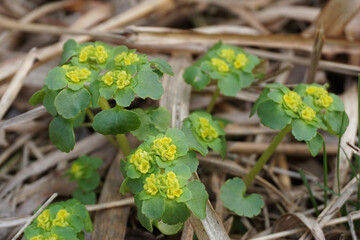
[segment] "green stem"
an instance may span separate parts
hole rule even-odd
[[[327,155],[326,150],[325,141],[323,141],[323,159],[324,175],[324,205],[326,209],[328,197],[328,193],[326,189],[328,188],[328,170]]]
[[[319,213],[319,212],[317,204],[312,191],[310,185],[307,180],[305,175],[302,169],[299,169],[299,174],[300,174],[305,186],[306,186],[308,192],[310,197],[310,199],[315,210],[315,213],[318,217]]]
[[[126,137],[125,134],[117,134],[116,137],[118,144],[118,145],[122,151],[124,155],[125,156],[129,155],[131,151],[131,149],[128,142]],[[100,97],[98,103],[100,107],[104,110],[110,109],[111,108],[107,100],[102,97]]]
[[[220,91],[219,87],[217,87],[208,106],[207,105],[206,111],[207,113],[211,113],[215,105],[217,98],[219,97]]]
[[[280,143],[286,134],[290,132],[291,128],[290,124],[283,129],[279,132],[265,151],[261,156],[254,166],[250,171],[246,177],[245,176],[244,183],[245,183],[247,187],[249,187],[255,178],[262,169],[263,167],[267,162],[270,158],[274,152],[276,148]]]
[[[337,160],[337,187],[338,193],[339,195],[341,191],[340,178],[340,150],[342,135],[343,128],[343,124],[344,120],[345,112],[343,112],[341,123],[338,142]]]

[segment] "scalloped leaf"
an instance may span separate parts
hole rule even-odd
[[[151,198],[143,201],[141,209],[141,212],[148,218],[157,220],[161,218],[164,212],[165,208],[165,200],[159,193]]]
[[[148,97],[153,99],[155,100],[160,99],[164,91],[164,90],[157,74],[151,71],[145,71],[140,71],[135,77],[136,81],[137,79],[137,84],[134,88],[135,93],[139,96],[139,97],[144,99]]]
[[[130,106],[131,102],[134,100],[135,96],[135,94],[133,90],[129,87],[122,89],[118,89],[115,91],[114,98],[118,106],[126,107]]]
[[[228,179],[222,186],[220,196],[223,202],[224,206],[228,208],[229,210],[233,211],[240,216],[251,217],[258,215],[261,211],[261,208],[265,205],[260,195],[256,194],[251,194],[245,197],[244,195],[246,191],[246,187],[243,181],[239,178]]]
[[[104,110],[99,113],[94,117],[93,126],[94,130],[104,135],[117,134],[122,134],[137,129],[140,125],[140,120],[137,114],[131,111],[123,109],[117,109],[113,108],[113,109]]]
[[[51,70],[48,73],[45,79],[45,84],[49,89],[54,90],[58,90],[63,88],[67,86],[66,74],[66,70],[60,67],[56,67]]]
[[[316,136],[317,132],[317,129],[313,126],[304,122],[303,120],[299,119],[294,119],[291,126],[292,126],[292,133],[296,140],[301,141],[309,141]]]
[[[221,92],[222,93],[226,96],[236,96],[236,94],[240,91],[241,87],[239,77],[234,74],[230,74],[230,73],[218,79],[218,86]]]
[[[184,77],[185,82],[191,85],[197,89],[198,91],[204,88],[210,83],[210,79],[209,75],[203,73],[199,67],[195,66],[191,66],[186,68],[183,74],[183,79]]]
[[[72,196],[78,200],[83,204],[95,204],[96,202],[96,196],[95,192],[91,191],[91,192],[82,191],[79,187],[72,192]]]
[[[192,195],[192,196],[191,200],[187,201],[186,204],[187,206],[195,216],[201,219],[205,219],[206,215],[206,205],[208,198],[208,194],[205,189],[205,187],[201,182],[197,180],[193,180],[187,184],[187,188],[191,191]]]
[[[257,112],[259,117],[262,124],[273,129],[278,130],[282,129],[287,125],[290,123],[292,118],[287,115],[281,105],[272,101],[273,100],[269,100],[259,104]]]
[[[72,123],[72,121],[70,120],[65,119],[61,117],[55,117],[51,122],[49,126],[49,136],[52,143],[60,150],[64,152],[69,152],[74,148],[75,142],[75,138]]]
[[[154,58],[149,61],[151,65],[153,65],[163,73],[168,74],[172,76],[174,75],[173,70],[172,72],[172,68],[168,63],[168,62],[163,59],[159,58]]]
[[[190,216],[190,213],[187,207],[184,203],[179,203],[174,200],[165,200],[165,208],[164,212],[162,216],[162,221],[167,224],[172,225],[185,222]]]
[[[161,221],[157,221],[159,222],[155,222],[154,225],[158,228],[160,232],[166,235],[173,235],[180,231],[183,225],[184,224],[180,223],[174,225],[170,225],[165,223]]]
[[[306,141],[307,146],[312,156],[315,157],[321,150],[323,146],[323,141],[324,143],[323,136],[322,138],[321,134],[317,133],[317,135],[309,141]]]
[[[36,91],[31,97],[29,100],[29,103],[34,106],[35,105],[44,103],[43,102],[44,98],[46,94],[45,90],[43,89],[39,89],[41,90]]]
[[[63,52],[61,56],[60,65],[62,65],[68,61],[71,57],[77,55],[77,51],[78,45],[73,39],[69,39],[63,46]]]
[[[73,90],[66,88],[68,89],[63,89],[56,97],[54,102],[57,112],[63,117],[67,119],[72,119],[74,118],[83,111],[84,111],[89,104],[91,99],[90,93],[85,89],[81,89],[77,91],[73,91]]]
[[[326,111],[324,118],[326,122],[330,129],[329,130],[331,131],[328,132],[338,135],[342,135],[346,130],[349,123],[349,119],[345,111]],[[342,122],[342,118],[344,115],[343,125],[341,128]]]

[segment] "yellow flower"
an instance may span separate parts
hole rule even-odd
[[[93,45],[88,45],[81,49],[79,57],[79,62],[86,62],[89,58],[90,57],[94,54],[95,49]]]
[[[155,175],[153,174],[151,174],[150,177],[146,178],[146,183],[143,188],[144,188],[144,189],[148,194],[152,195],[156,195],[158,191],[158,189],[155,183],[156,179],[155,180]]]
[[[144,174],[145,174],[149,171],[150,167],[150,165],[148,161],[145,161],[141,162],[139,169],[140,172]]]
[[[176,179],[176,174],[172,171],[171,171],[167,173],[167,179]]]
[[[216,58],[212,58],[211,60],[211,64],[215,67],[217,71],[222,72],[227,72],[229,71],[229,67],[226,63],[226,62],[220,59]]]
[[[319,97],[319,98],[315,100],[315,105],[317,105],[317,106],[326,108],[330,106],[332,104],[333,100],[333,98],[327,94],[325,95],[323,95]]]
[[[44,229],[48,231],[51,227],[50,217],[49,213],[49,209],[45,210],[37,217],[37,227],[43,228]]]
[[[44,236],[42,235],[38,235],[33,237],[29,240],[45,240]]]
[[[311,121],[315,118],[316,114],[316,112],[311,108],[307,106],[307,107],[304,108],[301,112],[301,118],[306,121]]]
[[[104,46],[100,45],[95,47],[92,45],[88,45],[81,49],[79,56],[79,62],[83,63],[89,60],[94,61],[101,64],[105,63],[108,58],[108,54]]]
[[[230,49],[222,49],[219,55],[220,57],[224,58],[227,62],[231,62],[233,61],[235,57],[235,53],[234,50]]]
[[[53,234],[46,239],[48,240],[58,240],[58,236],[55,234]]]
[[[81,177],[83,174],[83,166],[80,165],[82,164],[75,163],[73,164],[72,164],[70,172],[72,172],[70,173],[76,177],[74,178],[81,178]]]
[[[65,219],[66,217],[70,215],[70,214],[67,210],[63,209],[61,209],[57,212],[56,217],[52,222],[53,227],[54,226],[58,226],[63,227],[69,226],[68,222]]]
[[[70,215],[70,214],[67,210],[63,209],[60,209],[57,214],[56,217],[57,218],[63,218],[63,219]]]
[[[139,61],[139,59],[138,54],[132,53],[122,52],[122,53],[116,56],[114,60],[117,65],[130,65],[138,61]]]
[[[306,89],[306,93],[309,95],[317,96],[318,97],[322,95],[327,95],[328,93],[325,89],[321,87],[311,86]]]
[[[245,54],[242,53],[237,55],[234,63],[234,67],[238,69],[242,68],[243,67],[247,64],[248,60]]]
[[[65,75],[70,81],[74,83],[78,83],[81,81],[89,80],[88,79],[91,74],[91,70],[90,72],[87,68],[79,69],[75,68],[77,67],[68,67],[64,68],[64,65],[63,67],[64,69],[68,70],[67,71]]]
[[[214,139],[218,138],[218,134],[213,126],[210,124],[208,119],[201,117],[199,119],[200,125],[199,134],[202,139],[206,141],[213,141]]]
[[[94,55],[95,55],[96,58],[98,63],[102,64],[105,63],[108,57],[108,53],[107,53],[105,48],[103,47],[105,46],[100,45],[96,47],[96,51]]]
[[[124,88],[130,84],[131,75],[129,74],[125,71],[116,71],[117,77],[116,75],[117,79],[117,85],[119,89],[123,89]]]
[[[154,150],[157,155],[161,156],[164,161],[171,161],[175,159],[176,151],[176,146],[173,144],[171,144],[172,140],[172,139],[167,137],[163,137],[163,138],[154,139],[153,144],[151,147],[153,151]]]
[[[290,92],[284,95],[283,98],[284,101],[287,107],[291,109],[293,112],[297,112],[298,111],[300,106],[302,103],[301,97],[295,92],[294,91],[290,91]]]
[[[113,84],[114,80],[112,74],[112,72],[110,71],[108,72],[102,76],[101,80],[108,86],[111,86]]]

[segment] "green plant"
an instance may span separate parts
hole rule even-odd
[[[126,177],[121,187],[121,192],[131,191],[135,196],[135,201],[138,211],[138,217],[142,225],[150,231],[153,230],[153,223],[158,229],[166,234],[174,234],[181,229],[182,225],[190,215],[191,210],[195,216],[205,219],[205,211],[208,195],[203,184],[197,180],[188,181],[199,165],[194,152],[189,151],[188,145],[184,133],[175,128],[170,128],[165,133],[161,133],[156,136],[149,136],[132,154],[128,156],[127,161],[122,161],[122,173]]]
[[[323,138],[317,129],[321,129],[333,134],[341,136],[345,131],[348,124],[349,120],[344,110],[344,105],[338,96],[327,91],[325,86],[314,84],[308,85],[300,84],[292,90],[280,84],[268,84],[255,103],[250,116],[252,116],[256,111],[262,124],[273,129],[281,130],[248,174],[244,180],[246,187],[250,185],[255,177],[261,170],[285,135],[291,131],[296,140],[301,141],[306,141],[309,150],[313,156],[317,155],[323,146]]]
[[[254,67],[260,63],[259,58],[254,55],[249,54],[240,48],[223,44],[220,41],[207,51],[206,55],[201,58],[185,70],[183,77],[188,84],[190,84],[198,90],[205,88],[209,84],[212,79],[217,81],[217,91],[219,91],[226,96],[234,96],[243,88],[250,86],[254,79],[257,75],[253,73]]]
[[[141,124],[138,114],[134,111],[123,109],[131,104],[136,94],[141,98],[159,99],[164,91],[159,79],[164,73],[173,74],[170,66],[162,59],[156,59],[148,60],[146,55],[135,53],[135,50],[130,50],[123,46],[113,47],[101,42],[77,44],[74,40],[70,40],[65,43],[60,65],[49,72],[46,78],[44,87],[32,96],[29,103],[36,104],[43,103],[48,112],[54,116],[49,127],[50,140],[62,151],[67,152],[72,150],[75,144],[74,127],[79,126],[84,122],[86,112],[91,119],[94,130],[105,135],[117,135],[118,143],[126,154],[130,152],[127,142],[122,134],[137,129]],[[94,116],[91,109],[102,107],[102,111]],[[112,109],[106,100],[115,100],[116,104]]]
[[[189,143],[189,148],[199,152],[204,156],[206,156],[208,152],[208,147],[212,149],[213,151],[221,153],[222,158],[225,158],[226,154],[226,144],[225,133],[218,121],[214,120],[212,116],[209,113],[197,111],[190,114],[188,118],[184,119],[182,129],[187,139],[188,145]]]
[[[98,186],[100,182],[100,177],[97,169],[101,167],[102,161],[100,158],[92,157],[82,156],[75,160],[72,164],[71,168],[66,172],[65,176],[69,176],[69,181],[76,181],[78,186],[72,193],[73,197],[79,201],[84,204],[96,204],[96,195],[94,191]]]
[[[67,240],[71,239],[76,240],[84,240],[84,234],[83,229],[87,232],[93,231],[93,226],[89,215],[84,205],[74,199],[72,199],[67,201],[54,203],[50,205],[46,208],[42,212],[25,230],[24,237],[28,240]]]

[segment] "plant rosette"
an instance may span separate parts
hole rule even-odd
[[[138,217],[143,226],[152,232],[152,224],[158,227],[160,231],[164,232],[160,225],[164,223],[167,227],[171,226],[174,228],[173,232],[167,233],[165,234],[174,234],[180,229],[182,224],[190,217],[190,211],[197,217],[201,219],[205,219],[206,202],[208,199],[208,195],[203,184],[199,181],[195,180],[188,182],[191,176],[191,172],[188,166],[182,164],[178,164],[173,167],[167,168],[162,174],[159,170],[157,173],[153,173],[145,179],[142,191],[135,195],[135,201],[138,211]],[[176,226],[181,226],[178,228],[174,227]]]
[[[214,120],[211,114],[204,112],[198,111],[190,114],[190,116],[183,121],[182,131],[183,131],[186,137],[190,149],[197,151],[204,156],[206,156],[208,152],[208,147],[212,149],[213,151],[221,153],[222,158],[225,158],[226,154],[226,145],[225,132],[220,125],[218,121]]]
[[[259,58],[254,55],[249,54],[240,48],[223,44],[219,42],[209,49],[205,56],[201,58],[191,66],[185,69],[183,77],[188,84],[190,84],[198,90],[205,88],[210,83],[211,79],[217,80],[217,85],[221,92],[226,96],[234,96],[243,88],[250,86],[256,76],[253,72],[254,69],[260,62]]]
[[[86,209],[81,203],[74,199],[71,199],[64,202],[60,202],[54,203],[45,208],[43,212],[25,229],[24,235],[25,239],[30,240],[66,240],[70,239],[79,240],[84,240],[84,234],[83,229],[87,232],[93,231],[93,226],[89,214]]]
[[[100,158],[92,157],[82,156],[75,160],[72,164],[71,168],[66,172],[65,176],[69,176],[69,181],[76,181],[79,187],[75,189],[72,194],[74,198],[75,198],[84,204],[96,204],[96,195],[94,191],[98,186],[100,182],[100,176],[97,170],[102,165],[102,161]]]
[[[283,85],[277,83],[275,84],[268,84],[255,103],[250,116],[252,116],[256,111],[262,124],[276,130],[284,129],[287,125],[291,126],[293,136],[299,141],[306,141],[311,154],[315,156],[321,150],[323,138],[316,130],[321,129],[337,135],[342,135],[345,131],[348,124],[349,120],[344,110],[344,106],[339,97],[333,94],[329,94],[324,86],[316,84],[309,85],[301,84],[296,87],[292,91]]]

